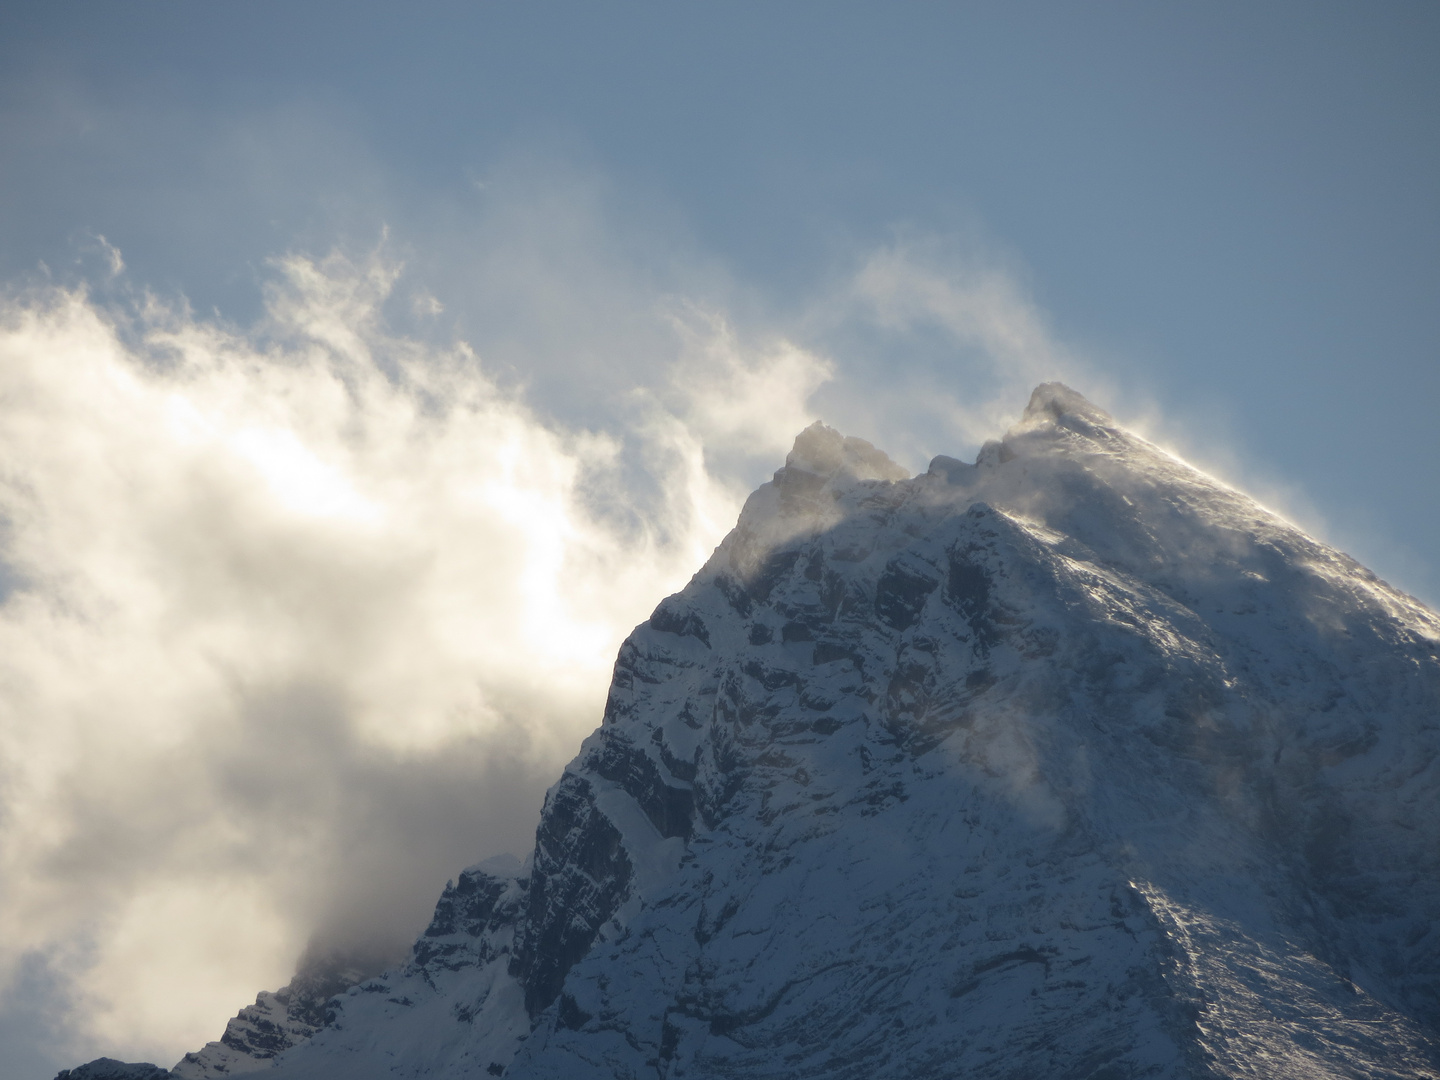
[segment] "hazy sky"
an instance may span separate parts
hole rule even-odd
[[[1440,427],[1440,8],[1428,3],[914,4],[46,3],[0,8],[0,1035],[0,1080],[38,1080],[101,1053],[174,1062],[261,988],[279,986],[306,945],[386,952],[415,934],[445,877],[501,849],[524,853],[544,789],[597,720],[617,641],[693,571],[801,427],[816,417],[875,442],[918,471],[935,452],[967,456],[1018,414],[1033,383],[1058,376],[1185,456],[1242,486],[1433,605],[1440,597]]]

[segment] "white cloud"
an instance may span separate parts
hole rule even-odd
[[[0,609],[0,978],[42,960],[70,986],[75,1060],[98,1053],[169,1060],[217,1035],[226,1017],[261,988],[280,984],[317,927],[331,946],[389,948],[413,934],[444,878],[476,857],[527,846],[541,791],[598,718],[618,641],[688,577],[733,521],[746,485],[725,464],[775,457],[812,417],[805,402],[831,371],[825,361],[781,341],[747,345],[717,316],[687,317],[669,369],[626,403],[628,431],[570,428],[541,416],[463,344],[440,350],[391,333],[380,315],[400,271],[380,257],[280,261],[263,326],[249,334],[149,298],[128,316],[58,287],[9,298],[0,309],[0,499],[7,594]]]

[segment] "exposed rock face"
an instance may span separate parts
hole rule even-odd
[[[969,464],[945,457],[912,479],[868,444],[813,426],[699,574],[621,647],[603,723],[549,794],[528,866],[469,872],[447,891],[409,966],[348,990],[317,1035],[278,1057],[273,1077],[760,1078],[1411,1077],[1440,1075],[1440,618],[1345,557],[1133,435],[1073,392],[1055,385],[1038,388],[1020,424]]]

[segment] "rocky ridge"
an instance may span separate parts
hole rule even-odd
[[[185,1080],[234,1075],[266,1067],[280,1054],[314,1035],[332,1017],[327,1003],[338,994],[376,974],[376,965],[356,966],[331,958],[305,959],[291,982],[277,991],[259,993],[254,1004],[243,1008],[229,1021],[221,1039],[183,1057],[167,1074]]]

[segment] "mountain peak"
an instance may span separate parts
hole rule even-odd
[[[1037,386],[1032,393],[1021,420],[1021,427],[1048,422],[1067,427],[1076,427],[1071,421],[1078,420],[1085,425],[1112,427],[1116,424],[1113,418],[1078,392],[1060,382],[1046,382]]]
[[[864,439],[845,435],[817,420],[798,435],[786,460],[786,469],[795,469],[828,479],[844,474],[856,480],[906,480],[910,474],[886,454]]]

